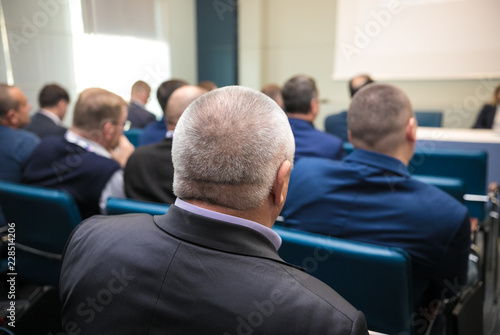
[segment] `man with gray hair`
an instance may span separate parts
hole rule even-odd
[[[246,334],[367,334],[365,317],[328,286],[282,260],[277,253],[282,239],[271,229],[285,201],[294,152],[293,136],[285,115],[279,106],[264,94],[248,88],[234,86],[214,90],[201,96],[184,111],[176,127],[172,151],[174,167],[174,191],[178,198],[165,215],[134,214],[108,217],[94,217],[81,224],[74,232],[68,244],[63,259],[59,284],[64,327],[83,334]]]
[[[453,296],[457,290],[448,290],[447,283],[459,288],[466,283],[470,242],[470,221],[466,207],[444,192],[410,177],[407,167],[415,151],[417,123],[410,101],[404,92],[391,85],[373,83],[359,90],[354,96],[347,115],[349,139],[355,150],[339,162],[315,158],[305,158],[297,163],[291,176],[288,197],[282,213],[286,223],[298,229],[348,239],[404,249],[410,254],[412,262],[414,307],[419,316],[431,307],[430,315],[436,311],[428,303]],[[419,323],[415,319],[411,319],[414,326]]]

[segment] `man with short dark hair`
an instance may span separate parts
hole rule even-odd
[[[122,98],[108,91],[97,88],[90,88],[81,93],[74,107],[73,122],[71,127],[63,137],[46,137],[33,152],[24,169],[22,179],[24,183],[64,190],[72,195],[79,208],[82,218],[105,212],[107,197],[125,197],[123,183],[123,167],[134,149],[132,145],[123,134],[123,127],[127,120],[127,104]]]
[[[288,180],[293,165],[294,139],[287,118],[280,107],[271,99],[258,91],[238,86],[229,86],[206,93],[189,105],[177,124],[173,141],[174,189],[177,199],[164,216],[134,214],[118,216],[96,216],[79,225],[68,242],[62,262],[59,288],[64,328],[82,334],[205,334],[209,335],[252,334],[302,335],[307,334],[368,335],[364,316],[328,286],[298,268],[283,261],[277,254],[282,239],[271,229],[286,199]]]
[[[56,84],[48,84],[43,87],[40,92],[38,97],[40,110],[31,118],[31,122],[24,128],[42,138],[52,135],[59,136],[63,136],[68,129],[60,125],[66,114],[70,99],[66,90],[62,87]]]
[[[460,288],[466,283],[470,245],[470,222],[467,208],[449,195],[434,187],[412,178],[409,173],[407,167],[414,154],[416,140],[417,122],[410,101],[404,92],[394,86],[374,83],[362,88],[354,96],[347,115],[350,140],[355,150],[339,162],[316,158],[305,158],[297,163],[291,177],[287,201],[281,214],[287,223],[298,229],[348,239],[405,249],[410,255],[413,269],[413,294],[415,311],[421,316],[420,308],[427,312],[430,303],[453,296],[456,292],[448,289],[448,284]]]
[[[294,160],[297,161],[303,157],[322,157],[337,160],[342,158],[345,154],[342,142],[338,137],[315,129],[313,123],[319,112],[320,104],[317,87],[313,78],[303,75],[298,75],[288,80],[284,85],[282,89],[282,95],[286,114],[287,114],[295,139],[296,147]]]

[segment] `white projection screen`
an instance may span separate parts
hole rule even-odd
[[[361,73],[367,73],[378,79],[410,80],[500,78],[500,0],[337,0],[337,13],[333,80],[344,80]]]

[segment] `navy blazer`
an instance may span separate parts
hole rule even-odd
[[[53,135],[58,136],[63,136],[68,129],[59,125],[58,125],[51,119],[45,115],[37,111],[37,113],[31,117],[31,121],[25,128],[25,130],[29,131],[37,135],[38,137],[43,138],[47,136]]]
[[[473,127],[473,128],[484,129],[492,129],[495,116],[497,108],[497,106],[489,105],[490,104],[485,104],[482,109],[478,115],[475,123]]]
[[[347,121],[347,113],[348,112],[344,111],[337,114],[329,115],[325,120],[325,131],[329,133],[337,136],[343,140],[343,142],[349,142],[347,130],[348,130]]]
[[[294,162],[296,162],[303,157],[321,157],[336,160],[341,159],[345,154],[342,140],[336,136],[315,129],[313,124],[304,120],[293,118],[288,118],[295,140],[295,151]]]
[[[146,110],[144,107],[133,101],[128,105],[128,119],[131,123],[131,128],[143,128],[152,122],[157,121],[155,115]]]
[[[470,241],[470,222],[466,207],[444,192],[434,187],[411,178],[407,168],[401,161],[385,155],[360,149],[356,149],[341,161],[334,161],[316,158],[302,158],[292,170],[287,198],[282,212],[285,222],[297,229],[358,241],[405,249],[412,257],[413,283],[413,292],[415,307],[426,304],[427,299],[440,299],[443,292],[451,292],[446,284],[462,285],[466,282]]]
[[[94,216],[77,227],[70,238],[63,257],[60,275],[59,290],[62,303],[62,319],[65,329],[71,328],[85,334],[169,334],[173,335],[200,334],[212,335],[249,334],[301,335],[306,334],[367,334],[367,326],[363,313],[358,311],[327,285],[281,259],[273,245],[265,236],[250,228],[212,219],[189,212],[172,205],[165,215],[132,214],[115,216]]]

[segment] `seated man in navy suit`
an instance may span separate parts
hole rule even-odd
[[[23,171],[22,182],[29,184],[64,190],[71,194],[79,208],[82,218],[105,212],[107,197],[125,197],[123,182],[123,172],[122,168],[133,151],[134,147],[123,134],[123,128],[127,118],[127,104],[122,98],[108,91],[97,88],[90,88],[81,93],[74,107],[73,124],[63,137],[47,136],[34,151],[28,160]]]
[[[68,242],[62,262],[59,288],[64,328],[79,334],[202,334],[206,335],[267,334],[285,335],[322,334],[368,335],[364,316],[328,286],[294,266],[286,263],[277,254],[282,239],[271,229],[285,201],[290,173],[293,165],[294,143],[292,132],[283,110],[271,99],[258,91],[238,86],[229,86],[206,93],[192,103],[183,113],[176,127],[172,150],[174,169],[174,189],[177,199],[164,216],[134,214],[115,216],[96,216],[79,225]]]
[[[40,109],[31,119],[31,122],[24,128],[27,130],[36,134],[41,138],[52,135],[59,136],[63,136],[68,129],[60,125],[65,116],[69,105],[70,99],[66,90],[62,87],[56,84],[48,84],[43,87],[40,92],[38,97]]]
[[[416,319],[410,321],[418,325],[417,317],[422,316],[421,311],[428,311],[429,304],[456,294],[467,281],[468,259],[470,248],[470,220],[466,207],[441,190],[412,178],[407,167],[415,151],[417,123],[408,97],[400,90],[393,86],[374,83],[363,88],[354,96],[347,115],[350,140],[355,150],[341,161],[334,161],[316,158],[305,158],[297,163],[291,176],[288,197],[281,215],[287,223],[298,229],[343,238],[405,249],[411,255],[413,272],[413,291]]]
[[[145,106],[149,99],[151,90],[150,86],[146,82],[139,80],[132,85],[131,92],[131,97],[130,102],[128,106],[128,119],[131,123],[131,128],[143,128],[152,122],[157,121],[155,115],[148,111]]]
[[[297,161],[303,157],[322,157],[337,160],[342,158],[345,154],[342,141],[336,136],[322,132],[314,127],[313,123],[319,112],[320,104],[317,87],[313,78],[303,75],[298,75],[288,80],[284,85],[282,89],[282,96],[286,113],[288,117],[294,136],[296,148],[294,160]]]

